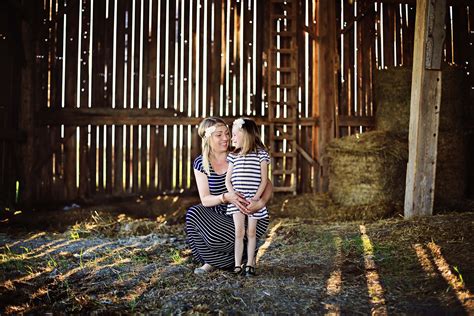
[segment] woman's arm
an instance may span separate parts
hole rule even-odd
[[[248,205],[248,201],[245,200],[240,194],[236,192],[220,194],[221,195],[214,195],[210,194],[207,175],[195,169],[194,168],[194,172],[199,194],[201,201],[202,205],[206,207],[210,207],[226,203],[232,203],[243,212],[246,212],[247,210],[245,206]]]
[[[194,172],[197,186],[202,205],[206,207],[210,207],[215,206],[219,204],[224,203],[223,199],[223,195],[214,195],[210,194],[209,188],[208,179],[207,175],[195,169],[194,168]]]

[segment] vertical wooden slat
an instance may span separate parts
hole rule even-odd
[[[94,2],[93,25],[93,55],[92,76],[93,84],[92,107],[104,107],[106,106],[104,98],[105,82],[105,75],[104,71],[105,65],[104,37],[105,19],[105,2]],[[97,160],[95,173],[97,183],[94,184],[99,192],[103,192],[105,188],[104,175],[103,177],[104,167],[104,130],[103,126],[95,126],[91,128],[97,130],[90,136],[96,136],[96,150],[91,151],[96,154],[92,159]]]
[[[214,0],[208,0],[207,18],[205,26],[207,29],[207,56],[205,56],[207,65],[207,82],[205,83],[207,86],[207,94],[205,104],[204,106],[207,107],[207,116],[216,115],[216,111],[217,109],[215,100],[216,100],[215,94],[219,89],[219,85],[215,83],[218,78],[216,71],[218,64],[216,57],[216,48],[216,41],[215,36],[213,42],[211,38],[216,35],[215,30],[213,35],[212,33],[211,24],[217,25],[216,24],[217,19],[212,17],[211,10],[216,1]]]
[[[114,16],[114,8],[115,2],[110,1],[108,7],[107,17],[105,20],[105,37],[104,41],[105,51],[105,63],[107,66],[107,71],[104,75],[107,81],[105,95],[105,101],[106,107],[111,108],[112,106],[112,95],[114,78],[112,78],[113,64],[113,38]],[[106,175],[106,192],[110,195],[113,191],[113,185],[114,183],[113,178],[114,164],[113,157],[114,145],[112,142],[113,136],[112,138],[113,129],[111,125],[106,126],[106,169],[105,173]]]
[[[132,31],[131,43],[132,47],[131,64],[132,64],[131,69],[133,72],[130,77],[131,83],[131,104],[133,108],[139,108],[139,91],[140,93],[139,78],[141,75],[139,65],[140,67],[140,26],[141,20],[140,11],[142,2],[136,1],[131,3],[134,7],[131,14],[132,15],[131,24],[134,28]],[[140,151],[139,126],[133,126],[132,137],[132,188],[132,192],[138,193],[140,188],[139,177]]]
[[[133,82],[132,56],[132,0],[123,0],[124,4],[125,24],[125,30],[124,34],[125,38],[125,47],[124,56],[125,60],[124,71],[126,73],[124,86],[126,93],[124,96],[124,108],[131,109],[133,102],[131,98],[131,91],[133,86]],[[132,159],[131,161],[132,153],[132,140],[131,135],[134,127],[128,125],[124,127],[125,131],[125,188],[127,192],[131,192],[132,186]]]
[[[139,50],[142,52],[140,57],[142,65],[142,72],[140,75],[142,79],[141,94],[142,92],[141,108],[148,108],[148,98],[149,76],[149,56],[148,52],[149,40],[148,41],[149,33],[149,1],[147,0],[142,2],[143,21],[141,21],[140,40],[142,46]],[[147,136],[148,127],[144,125],[141,125],[141,151],[140,156],[141,160],[140,167],[141,178],[140,191],[142,194],[147,192],[148,161],[149,150],[148,145],[148,134]]]
[[[81,0],[79,0],[68,2],[68,5],[75,7],[67,13],[67,23],[66,30],[68,40],[66,50],[66,68],[65,73],[67,74],[66,81],[66,102],[65,107],[70,108],[76,107],[77,85],[77,72],[78,50],[78,35],[77,28],[79,16],[79,5],[76,3]],[[65,135],[73,134],[66,140],[64,148],[65,154],[65,163],[64,168],[65,172],[66,198],[69,200],[75,199],[77,194],[76,187],[76,146],[75,127],[65,127]]]
[[[365,1],[364,11],[367,12],[365,18],[361,24],[361,29],[363,30],[361,43],[362,59],[361,75],[362,79],[362,88],[360,92],[362,96],[363,100],[362,104],[364,109],[363,113],[367,116],[373,116],[372,101],[372,75],[374,62],[374,58],[375,26],[375,19],[374,21],[375,14],[373,2],[369,1]]]
[[[116,84],[115,97],[115,104],[116,108],[123,108],[124,102],[124,88],[125,56],[125,36],[126,32],[125,25],[125,13],[126,7],[124,1],[116,1],[117,7],[116,9],[117,13],[116,38],[116,76],[115,80]],[[123,166],[124,160],[123,149],[123,139],[124,125],[116,125],[115,130],[115,142],[114,144],[115,148],[114,157],[114,192],[117,194],[122,194],[124,187],[123,183],[124,179],[123,176],[124,170]]]
[[[446,62],[450,63],[454,62],[453,61],[454,55],[453,57],[452,43],[453,39],[451,35],[452,28],[451,27],[450,7],[451,6],[447,5],[445,19],[446,37],[444,43],[444,48],[445,58]]]
[[[148,38],[148,61],[147,65],[148,79],[150,90],[150,108],[157,108],[157,92],[156,88],[157,74],[157,40],[158,9],[158,0],[153,0],[151,5],[152,13],[152,21],[150,21],[151,25],[151,33]],[[156,139],[158,130],[156,126],[152,125],[150,128],[150,145],[148,158],[149,162],[149,185],[148,192],[156,193],[157,189],[155,185],[156,177],[156,151],[160,149],[156,147]]]
[[[395,39],[397,47],[396,48],[396,58],[397,62],[396,66],[398,66],[402,64],[402,49],[403,45],[402,40],[403,40],[401,30],[403,29],[402,24],[402,20],[403,16],[401,12],[400,11],[400,7],[404,5],[397,4],[396,6],[395,23]]]
[[[408,6],[408,15],[405,19],[406,22],[408,19],[408,24],[406,24],[403,30],[404,38],[404,44],[403,63],[407,66],[411,66],[413,62],[413,48],[414,44],[415,22],[415,10],[414,6]]]
[[[263,52],[268,51],[264,41],[265,27],[266,23],[268,23],[268,19],[266,19],[264,14],[265,6],[264,2],[260,1],[256,1],[256,6],[254,4],[254,8],[256,7],[257,13],[257,21],[252,21],[257,28],[256,37],[256,41],[252,44],[256,46],[256,53],[257,55],[254,61],[256,64],[256,84],[255,99],[254,106],[256,111],[256,115],[263,116],[262,109],[262,87],[264,88],[268,85],[263,82]]]
[[[166,156],[164,145],[164,128],[163,126],[159,126],[156,141],[157,139],[157,145],[156,147],[160,150],[157,150],[157,158],[158,180],[158,188],[161,193],[165,190],[165,184],[166,186],[165,180],[166,180],[164,175],[166,175],[165,169],[164,169],[167,165],[166,166],[166,161],[170,159]]]
[[[80,0],[82,1],[82,28],[80,36],[80,46],[81,44],[80,57],[80,95],[79,104],[80,108],[88,108],[89,88],[89,36],[91,4],[89,1]],[[89,174],[88,157],[88,127],[85,126],[80,127],[79,160],[79,195],[81,198],[85,198],[88,192],[88,178]]]
[[[319,142],[321,155],[324,156],[327,143],[334,137],[335,128],[334,124],[334,120],[336,104],[336,80],[334,71],[336,59],[336,31],[335,4],[332,2],[321,2],[318,9],[320,25],[319,26],[319,34],[320,40],[319,53],[321,64],[319,68],[319,83],[320,97],[319,101],[320,107],[320,124],[321,130]],[[322,161],[323,169],[322,186],[321,190],[325,192],[328,186],[328,176],[327,161]]]
[[[395,21],[396,13],[395,15],[396,5],[394,4],[386,4],[386,2],[383,6],[384,23],[383,27],[384,35],[384,41],[383,43],[385,67],[394,67],[394,43]]]

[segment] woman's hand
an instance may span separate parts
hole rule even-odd
[[[249,203],[246,207],[246,211],[241,211],[245,214],[249,215],[253,214],[266,206],[262,200],[262,199],[255,200],[251,199],[248,203]]]
[[[249,202],[244,198],[242,194],[239,193],[234,191],[235,192],[231,192],[225,193],[225,200],[226,202],[234,204],[241,212],[245,213],[248,211],[247,208],[248,204],[249,206]]]

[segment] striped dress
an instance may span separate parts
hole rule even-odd
[[[190,207],[187,211],[186,216],[186,227],[187,241],[191,249],[194,259],[201,263],[207,263],[217,268],[225,269],[234,267],[234,252],[235,230],[232,216],[226,215],[227,205],[223,204],[211,207],[206,207],[201,204]],[[211,166],[208,178],[209,190],[212,195],[218,195],[227,192],[225,184],[225,173],[221,175],[216,173]],[[261,238],[267,230],[269,222],[268,216],[258,221],[257,228],[257,240]],[[205,174],[202,163],[202,156],[198,156],[194,161],[193,168]],[[244,257],[247,251],[244,250]]]
[[[258,149],[258,151],[249,153],[245,155],[241,155],[230,153],[227,158],[227,161],[233,165],[231,181],[234,190],[242,194],[247,199],[252,198],[258,190],[261,180],[261,163],[264,162],[268,164],[270,162],[270,158],[267,152],[262,149]],[[250,218],[261,219],[269,216],[266,207],[265,207],[251,215],[249,215]],[[226,214],[231,215],[241,211],[234,205],[229,203]]]

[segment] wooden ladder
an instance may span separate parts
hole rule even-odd
[[[297,24],[298,0],[270,0],[270,21],[268,29],[269,35],[269,46],[267,54],[268,68],[268,87],[267,91],[268,109],[268,116],[270,124],[270,153],[272,157],[272,164],[271,168],[272,180],[275,192],[291,192],[296,195],[297,185],[297,165],[298,103],[298,61]]]

